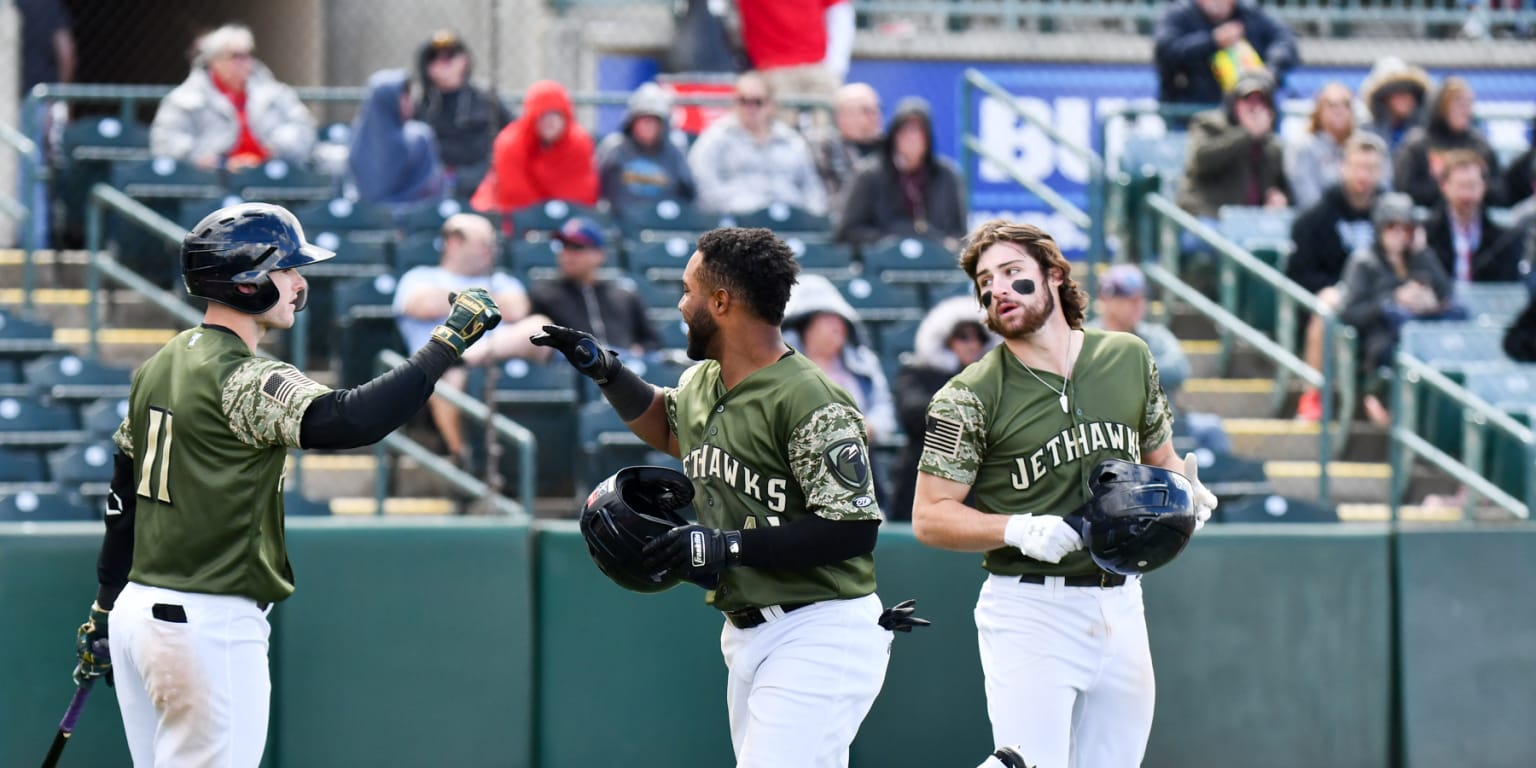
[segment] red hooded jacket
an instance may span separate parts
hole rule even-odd
[[[544,201],[556,199],[590,205],[595,204],[598,194],[598,179],[594,159],[594,143],[589,134],[576,122],[568,91],[555,81],[542,80],[531,84],[526,93],[521,116],[501,130],[494,142],[491,168],[471,200],[471,207],[480,211],[508,212]],[[540,141],[536,128],[537,118],[549,111],[558,111],[566,120],[566,133],[547,146]]]

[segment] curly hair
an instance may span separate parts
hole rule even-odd
[[[979,301],[981,292],[975,287],[977,265],[980,255],[993,245],[1002,242],[1011,243],[1020,247],[1038,263],[1043,274],[1049,275],[1053,269],[1059,273],[1063,281],[1059,291],[1058,300],[1067,323],[1073,329],[1081,328],[1084,321],[1088,299],[1086,292],[1071,278],[1071,265],[1062,254],[1057,244],[1050,235],[1034,225],[1015,223],[1000,219],[984,222],[967,237],[965,246],[959,257],[959,264],[971,281]]]
[[[740,297],[755,315],[764,321],[776,325],[781,324],[792,287],[796,283],[799,265],[791,249],[770,230],[763,228],[724,227],[707,232],[700,237],[697,244],[704,279],[717,287],[724,288],[734,296]]]

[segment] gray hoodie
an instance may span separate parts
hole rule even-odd
[[[834,284],[823,275],[801,274],[786,306],[783,325],[785,341],[798,350],[803,350],[800,332],[806,322],[814,315],[828,313],[839,315],[849,326],[849,337],[841,356],[842,366],[858,381],[858,390],[848,392],[859,406],[875,440],[891,437],[897,432],[894,402],[878,356],[870,346],[869,335],[858,313],[843,297]]]

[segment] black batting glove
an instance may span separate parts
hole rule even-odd
[[[878,620],[879,625],[886,630],[894,632],[911,632],[912,628],[931,626],[929,621],[913,615],[915,607],[915,599],[907,599],[883,611]]]
[[[433,330],[431,338],[448,346],[461,358],[467,349],[486,333],[498,326],[502,319],[501,312],[488,291],[482,288],[471,288],[461,292],[450,295],[451,310],[448,318]]]
[[[541,333],[533,335],[530,340],[534,345],[554,348],[561,352],[578,372],[592,379],[600,386],[607,384],[610,376],[623,366],[616,351],[603,349],[594,336],[580,330],[554,325],[544,325]]]
[[[642,561],[645,569],[652,573],[665,571],[684,579],[698,583],[728,567],[739,565],[741,552],[741,531],[724,531],[694,524],[678,526],[646,543],[642,551]]]
[[[93,602],[86,622],[77,629],[76,650],[78,663],[73,673],[74,682],[79,686],[98,678],[105,677],[107,684],[111,687],[114,682],[108,645],[109,627],[109,614]]]

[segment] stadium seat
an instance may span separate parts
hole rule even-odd
[[[1270,266],[1282,270],[1294,247],[1291,237],[1291,228],[1295,218],[1295,209],[1275,209],[1253,206],[1222,206],[1218,214],[1218,229],[1221,234]],[[1277,326],[1278,310],[1278,291],[1268,283],[1240,272],[1238,276],[1236,305],[1238,316],[1250,325],[1263,332],[1273,334]]]
[[[625,282],[639,294],[647,307],[653,309],[669,310],[671,319],[677,319],[676,307],[682,296],[681,282],[673,280],[652,281],[639,273],[625,275],[619,279]]]
[[[1506,283],[1458,283],[1455,290],[1455,300],[1465,307],[1471,318],[1486,323],[1506,328],[1525,308],[1532,301],[1532,292],[1521,282]]]
[[[388,348],[405,354],[392,307],[397,280],[391,273],[374,277],[338,281],[333,288],[333,325],[338,331],[337,343],[332,346],[333,368],[338,372],[341,385],[351,387],[371,379],[378,372],[376,361],[379,352]]]
[[[829,237],[832,229],[830,219],[825,215],[812,213],[804,209],[782,203],[775,203],[763,209],[735,215],[736,226],[769,228],[783,237],[792,232],[805,239],[815,240]]]
[[[111,176],[113,185],[134,199],[159,198],[213,198],[225,195],[225,188],[217,172],[188,163],[182,163],[168,157],[158,157],[145,161],[132,161],[114,164]]]
[[[531,269],[551,270],[557,266],[558,253],[563,246],[559,241],[547,238],[532,239],[514,238],[508,241],[506,250],[508,255],[506,260],[517,273],[525,273]]]
[[[234,194],[228,194],[205,198],[191,198],[179,199],[175,203],[177,213],[173,219],[181,226],[189,230],[193,228],[211,213],[225,207],[243,202],[243,198]]]
[[[651,204],[631,206],[620,211],[618,224],[625,238],[642,240],[674,236],[693,237],[700,233],[719,227],[721,223],[721,215],[704,211],[691,203],[670,199],[663,199]],[[644,237],[648,232],[652,238]]]
[[[61,445],[79,441],[84,437],[73,409],[66,404],[35,397],[0,397],[0,444],[15,445]]]
[[[1491,370],[1479,370],[1477,375],[1468,376],[1465,385],[1470,392],[1498,408],[1511,412],[1523,411],[1536,404],[1536,364],[1524,364],[1510,363],[1509,365],[1496,367]]]
[[[843,295],[860,315],[862,320],[871,324],[896,323],[920,320],[924,312],[922,300],[916,286],[908,284],[897,285],[880,279],[860,276],[844,281],[833,281]]]
[[[231,174],[229,181],[229,188],[244,199],[278,203],[290,205],[306,201],[320,201],[332,199],[338,187],[337,180],[329,176],[280,159],[272,159],[260,165]]]
[[[670,387],[676,386],[683,372],[693,365],[696,361],[689,360],[684,355],[674,354],[651,354],[642,359],[625,359],[627,366],[646,381],[657,386]]]
[[[1214,513],[1216,520],[1223,523],[1288,523],[1314,523],[1337,522],[1339,517],[1333,508],[1322,506],[1314,502],[1275,494],[1253,494],[1235,499],[1223,501]]]
[[[76,493],[38,493],[30,491],[23,491],[0,497],[0,522],[90,521],[102,519],[100,511]]]
[[[681,469],[680,462],[666,453],[653,449],[632,433],[606,401],[595,401],[582,406],[578,412],[578,427],[581,455],[581,467],[576,480],[578,492],[593,488],[605,478],[625,467],[639,465],[658,465]]]
[[[60,346],[53,341],[53,328],[47,323],[32,320],[16,312],[0,309],[0,358],[21,359],[30,359],[40,355],[61,350]]]
[[[396,226],[407,234],[419,232],[439,232],[446,219],[459,213],[472,212],[466,202],[451,198],[447,198],[414,206],[395,212],[394,217]]]
[[[687,327],[680,315],[675,309],[657,311],[652,309],[650,316],[662,339],[663,348],[673,350],[687,350]]]
[[[47,482],[44,459],[39,453],[29,450],[16,450],[0,448],[0,487],[9,487],[17,485],[41,485]]]
[[[950,285],[967,282],[968,278],[958,265],[957,255],[941,242],[918,238],[888,238],[878,243],[863,247],[861,251],[863,274],[869,278],[917,286],[920,306],[931,306]]]
[[[324,201],[318,201],[294,209],[295,216],[299,219],[307,234],[312,236],[321,231],[350,232],[366,231],[376,233],[378,237],[392,236],[395,225],[387,208],[339,197]]]
[[[48,457],[50,479],[62,488],[81,492],[84,496],[105,496],[112,479],[116,447],[111,440],[99,440],[65,447],[51,452]]]
[[[411,234],[399,242],[394,249],[395,270],[401,274],[419,266],[437,266],[441,259],[442,238],[438,233],[425,231]]]
[[[606,230],[614,229],[610,220],[604,213],[592,207],[561,200],[551,200],[524,207],[512,212],[511,217],[515,233],[522,235],[529,233],[546,233],[556,231],[567,219],[577,216],[593,219]]]
[[[317,278],[370,277],[393,270],[393,243],[352,232],[324,230],[309,236],[311,242],[336,253],[336,258],[305,267],[304,276],[311,281]]]
[[[129,402],[126,397],[99,398],[80,409],[80,426],[85,432],[94,437],[111,437],[128,414]]]
[[[574,496],[574,466],[577,456],[576,411],[579,398],[575,370],[558,358],[548,364],[533,364],[517,358],[505,362],[498,370],[495,395],[497,411],[528,428],[539,439],[537,461],[537,493],[541,496]],[[502,474],[510,488],[515,483],[519,474],[515,452],[507,451],[503,458]],[[470,376],[469,391],[478,391],[474,376]]]
[[[36,387],[40,394],[56,399],[77,400],[90,400],[106,397],[126,397],[133,372],[104,365],[97,361],[71,354],[44,356],[26,365],[23,374],[25,380]]]
[[[665,281],[680,282],[687,263],[695,249],[695,243],[691,238],[679,237],[671,237],[651,242],[630,242],[625,245],[626,264],[632,273],[655,282]]]
[[[851,277],[855,264],[853,249],[847,244],[805,239],[797,236],[790,236],[783,238],[804,271],[825,275],[831,278]]]
[[[1159,178],[1162,189],[1170,191],[1176,189],[1183,176],[1188,133],[1180,131],[1171,131],[1162,136],[1132,135],[1126,137],[1120,157],[1120,167],[1126,172],[1134,176]]]
[[[904,322],[884,325],[875,332],[873,341],[877,352],[884,358],[898,359],[903,355],[913,351],[917,329],[921,323],[921,319]]]
[[[90,190],[96,183],[109,181],[113,162],[142,162],[150,158],[148,127],[135,121],[126,121],[114,116],[79,118],[69,123],[63,131],[59,156],[62,166],[55,184],[56,194],[63,208],[65,231],[77,235],[83,233],[86,203]]]
[[[1407,322],[1400,331],[1398,349],[1437,369],[1455,383],[1464,384],[1474,378],[1488,375],[1512,365],[1502,349],[1504,329],[1475,322]],[[1458,404],[1426,387],[1420,387],[1418,403],[1419,433],[1437,447],[1453,456],[1460,455],[1462,443],[1462,409]]]

